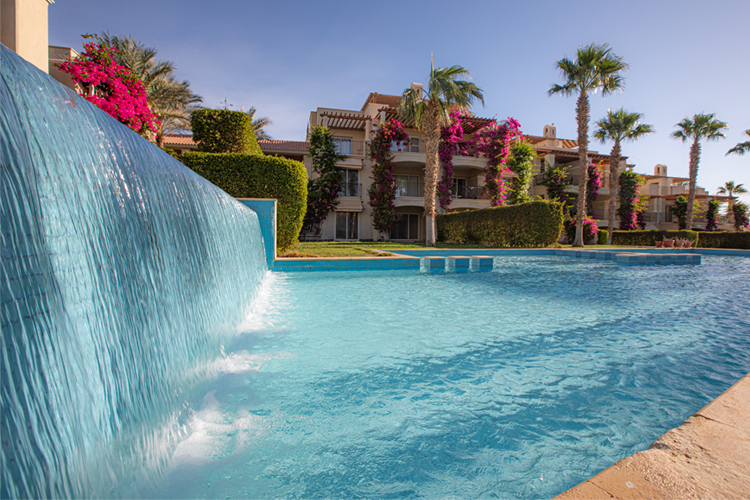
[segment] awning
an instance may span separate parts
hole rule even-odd
[[[362,201],[357,198],[340,198],[336,207],[335,206],[335,211],[342,212],[360,212],[363,210]]]
[[[363,166],[361,161],[356,161],[352,160],[348,161],[344,160],[344,161],[335,163],[335,166],[340,168],[353,169],[358,169],[362,170]]]

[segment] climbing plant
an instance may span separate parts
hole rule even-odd
[[[506,192],[504,182],[502,177],[504,173],[509,171],[506,162],[510,153],[510,146],[513,140],[523,140],[519,122],[510,116],[506,121],[499,124],[492,122],[475,133],[477,151],[484,153],[488,160],[485,169],[485,183],[492,206],[502,206],[505,200]]]
[[[638,230],[637,214],[638,196],[638,187],[641,181],[640,175],[634,172],[627,170],[620,174],[619,183],[620,207],[616,210],[620,218],[619,230]]]
[[[671,208],[671,211],[674,217],[676,217],[678,221],[678,226],[680,230],[686,229],[687,223],[686,216],[687,218],[688,207],[687,198],[681,195],[677,197],[674,204]]]
[[[567,171],[570,166],[550,166],[548,163],[546,168],[542,175],[541,184],[546,187],[548,198],[553,201],[557,201],[563,204],[565,212],[568,212],[570,205],[570,201],[564,189],[568,184],[568,180]]]
[[[733,205],[732,209],[734,217],[734,225],[737,231],[747,231],[750,227],[750,220],[748,217],[748,206],[742,202],[738,202]]]
[[[720,202],[716,200],[710,200],[708,203],[708,208],[706,214],[706,221],[707,219],[705,230],[708,231],[716,231],[718,228],[717,218],[718,210],[720,206]]]
[[[460,108],[456,108],[449,113],[450,120],[449,124],[441,127],[441,138],[439,146],[439,157],[442,170],[442,174],[437,186],[437,195],[440,208],[446,212],[452,200],[451,194],[451,187],[453,179],[453,156],[459,154],[466,154],[467,148],[474,146],[474,141],[463,141],[464,127],[471,126],[470,118],[470,114],[467,110]]]
[[[510,154],[506,162],[508,167],[517,177],[513,178],[511,185],[509,202],[514,205],[531,201],[531,197],[529,191],[533,175],[533,160],[537,157],[536,152],[532,145],[526,141],[515,141],[510,149]]]
[[[598,197],[598,192],[602,185],[601,164],[592,163],[588,167],[588,174],[586,196],[586,211],[589,215],[594,213],[593,207],[593,203]]]
[[[303,224],[303,233],[313,232],[317,235],[320,231],[320,224],[337,205],[337,198],[340,191],[341,178],[335,164],[346,156],[338,153],[332,134],[328,128],[318,124],[312,131],[309,141],[309,150],[313,171],[318,174],[318,177],[309,181],[308,186],[307,209]]]
[[[405,146],[408,142],[408,136],[404,130],[404,124],[394,118],[381,124],[375,131],[370,146],[369,156],[373,163],[373,182],[368,190],[369,204],[372,208],[372,219],[374,229],[386,234],[391,230],[395,222],[395,206],[394,202],[396,191],[391,149],[393,144]]]

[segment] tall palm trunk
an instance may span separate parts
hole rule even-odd
[[[612,238],[615,225],[616,199],[618,187],[619,168],[620,164],[621,150],[620,142],[616,139],[611,152],[609,190],[610,194],[609,209],[609,225],[608,223],[609,232],[607,241],[607,245],[612,245]]]
[[[687,203],[686,226],[686,230],[692,230],[692,226],[693,210],[695,197],[697,174],[700,157],[701,146],[700,145],[697,138],[695,138],[691,147],[690,154],[689,186]]]
[[[426,110],[423,129],[426,137],[425,187],[424,196],[425,202],[424,207],[426,223],[426,246],[436,247],[436,224],[435,219],[436,211],[435,206],[436,192],[439,170],[439,156],[440,126],[439,107],[431,102],[429,102]]]
[[[588,177],[588,127],[590,116],[590,108],[587,94],[582,92],[578,99],[576,108],[577,112],[578,137],[579,155],[579,167],[580,171],[579,180],[579,188],[577,208],[577,215],[576,233],[573,245],[575,247],[580,247],[584,246],[583,235],[583,219],[586,214],[586,192]]]

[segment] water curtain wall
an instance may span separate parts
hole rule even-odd
[[[0,397],[1,453],[0,497],[118,497],[137,493],[136,488],[161,467],[190,410],[190,392],[211,373],[210,363],[241,322],[267,268],[256,214],[4,47],[0,46],[2,67],[0,143],[0,208],[2,216]]]

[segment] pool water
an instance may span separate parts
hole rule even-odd
[[[162,483],[139,490],[142,496],[181,498],[227,497],[350,498],[456,497],[545,498],[560,493],[628,455],[647,448],[660,434],[679,424],[750,371],[750,322],[747,309],[750,286],[750,259],[706,256],[700,266],[620,267],[612,263],[555,257],[498,257],[493,272],[427,275],[411,271],[385,272],[269,273],[246,325],[215,359],[216,378],[208,383],[190,414]]]

